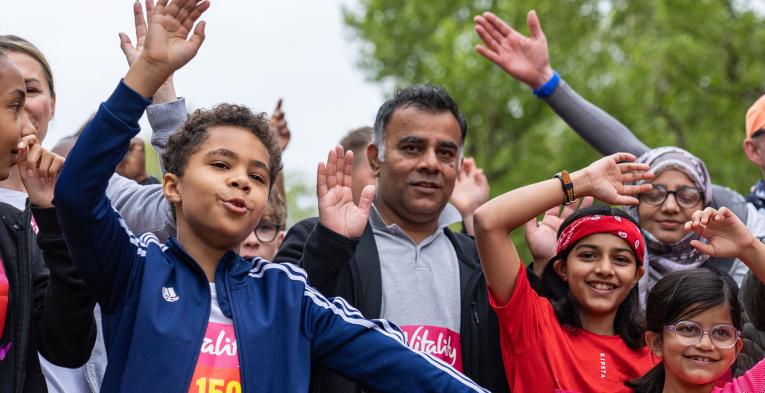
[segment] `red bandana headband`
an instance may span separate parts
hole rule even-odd
[[[628,219],[619,216],[601,215],[590,215],[579,218],[569,225],[562,233],[558,239],[556,254],[559,254],[583,238],[593,234],[604,233],[608,233],[625,240],[634,254],[638,261],[640,267],[643,263],[646,251],[644,238],[639,228],[632,222]]]

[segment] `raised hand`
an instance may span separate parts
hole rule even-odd
[[[134,47],[128,35],[123,32],[119,32],[120,42],[120,46],[125,56],[129,66],[132,66],[134,62],[138,59],[143,50],[147,32],[147,20],[150,25],[154,10],[154,0],[145,0],[146,16],[139,1],[136,1],[133,5],[133,10],[135,26],[136,42]]]
[[[353,151],[344,152],[342,146],[338,146],[329,152],[326,165],[320,162],[317,172],[317,190],[319,218],[321,224],[334,232],[347,237],[358,238],[362,235],[365,229],[375,192],[375,186],[367,185],[363,190],[358,205],[354,204],[351,185],[352,181],[351,175],[353,163]]]
[[[131,67],[125,78],[125,83],[145,97],[151,97],[156,91],[173,73],[191,60],[198,52],[205,37],[204,31],[205,23],[200,21],[194,28],[194,23],[209,7],[209,1],[187,0],[159,0],[154,9],[146,34],[142,51]]]
[[[139,57],[143,50],[147,32],[147,20],[150,25],[153,16],[155,7],[154,0],[145,0],[146,16],[138,0],[133,5],[133,10],[135,26],[136,42],[135,47],[127,34],[123,32],[119,33],[120,41],[120,46],[125,56],[129,66],[132,66]],[[159,104],[176,100],[177,98],[173,81],[173,77],[171,74],[154,95],[153,104]]]
[[[18,146],[19,152],[17,163],[21,177],[31,203],[37,206],[45,208],[53,206],[53,200],[56,181],[64,163],[64,158],[47,150],[43,149],[34,135],[28,135],[21,140]]]
[[[708,207],[703,210],[699,210],[693,213],[691,220],[685,223],[685,230],[694,232],[708,240],[707,244],[693,239],[690,244],[701,252],[714,257],[725,258],[739,257],[752,243],[757,241],[741,220],[728,208],[723,207],[718,210]]]
[[[650,190],[652,186],[648,183],[637,185],[630,184],[642,180],[648,180],[653,178],[653,173],[649,171],[649,165],[634,163],[636,157],[629,153],[616,153],[597,160],[585,168],[572,174],[572,181],[574,185],[576,194],[582,196],[591,196],[610,204],[621,205],[635,205],[640,202],[635,196]]]
[[[284,111],[282,109],[282,104],[283,100],[279,97],[275,109],[270,118],[270,127],[276,134],[281,151],[284,151],[289,143],[291,138],[291,133],[286,120]]]
[[[471,215],[477,208],[488,200],[490,190],[487,178],[484,174],[482,169],[477,167],[474,158],[465,158],[459,173],[451,196],[450,201],[460,212],[464,216]]]
[[[546,39],[535,11],[531,10],[527,16],[527,23],[532,37],[527,37],[519,33],[490,11],[475,17],[475,30],[485,45],[476,45],[477,52],[502,68],[511,76],[535,89],[540,87],[553,76],[553,72],[549,62],[549,53]]]
[[[594,200],[592,197],[585,197],[577,209],[577,204],[564,205],[563,210],[558,206],[552,208],[546,211],[541,221],[534,218],[525,224],[525,228],[524,237],[531,253],[534,263],[534,270],[540,277],[546,263],[556,254],[557,242],[557,233],[563,221],[579,209],[585,208],[591,206]]]

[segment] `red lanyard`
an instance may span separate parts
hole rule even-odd
[[[0,258],[0,336],[2,336],[6,319],[8,303],[9,299],[9,284],[7,276],[5,273],[2,261]]]

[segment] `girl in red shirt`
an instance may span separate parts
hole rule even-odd
[[[693,392],[756,393],[765,392],[765,361],[761,361],[741,377],[720,386],[719,382],[730,370],[744,344],[740,337],[742,325],[737,287],[709,269],[692,269],[672,273],[657,282],[648,296],[646,314],[647,330],[645,337],[651,351],[664,360],[639,380],[627,384],[637,392],[648,393]],[[695,240],[691,244],[701,252],[714,257],[735,257],[743,261],[757,278],[765,282],[765,246],[752,235],[741,221],[728,208],[722,207],[719,212],[712,208],[695,212],[684,228],[708,239],[708,245]]]
[[[643,273],[645,241],[636,223],[623,211],[605,206],[582,209],[565,220],[559,232],[555,256],[545,268],[539,296],[530,286],[522,263],[509,233],[547,210],[580,197],[591,196],[610,204],[637,204],[636,194],[650,190],[651,184],[624,185],[652,177],[647,164],[632,163],[636,157],[627,153],[618,153],[599,160],[582,170],[545,181],[511,191],[490,201],[477,210],[474,217],[477,244],[492,301],[501,326],[500,338],[507,376],[512,392],[628,392],[625,382],[644,374],[656,363],[642,339],[637,283]]]

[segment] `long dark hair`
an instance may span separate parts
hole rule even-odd
[[[723,304],[727,305],[730,311],[733,326],[741,331],[742,325],[740,307],[738,299],[738,288],[719,273],[711,269],[689,269],[670,273],[656,283],[647,297],[646,316],[646,329],[657,334],[662,334],[664,327]],[[642,377],[633,381],[629,381],[626,385],[639,393],[661,393],[664,387],[665,371],[663,362],[657,365]]]
[[[553,265],[556,260],[566,260],[573,247],[570,247],[551,259],[547,264],[542,275],[540,285],[540,294],[550,300],[560,325],[575,329],[582,329],[582,325],[578,310],[582,307],[571,294],[568,284],[555,272]],[[644,329],[640,310],[638,286],[636,285],[630,291],[622,303],[618,307],[614,324],[614,332],[621,337],[628,347],[635,349],[642,348],[645,344],[643,338]],[[627,213],[622,210],[604,205],[593,205],[593,206],[579,210],[570,216],[562,223],[558,232],[558,237],[565,228],[577,219],[584,216],[599,215],[618,216],[629,220],[639,227],[638,223]]]

